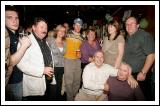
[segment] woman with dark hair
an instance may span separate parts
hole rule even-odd
[[[122,59],[124,51],[124,45],[125,43],[123,35],[120,34],[120,31],[118,22],[115,20],[114,20],[110,22],[107,27],[109,29],[107,29],[108,31],[107,36],[104,40],[103,47],[102,45],[102,50],[104,53],[105,63],[108,64],[112,65],[113,67],[118,68],[120,66]]]

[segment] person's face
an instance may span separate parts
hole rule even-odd
[[[102,52],[97,52],[94,57],[94,61],[96,66],[99,67],[101,67],[102,66],[104,61],[104,57]]]
[[[139,24],[137,24],[136,19],[132,17],[128,19],[127,20],[125,24],[126,24],[126,30],[130,36],[131,35],[132,35],[138,30]]]
[[[89,33],[87,35],[88,41],[94,41],[95,39],[95,32],[91,31],[89,31]]]
[[[72,26],[74,27],[74,31],[78,33],[79,33],[81,29],[81,25],[78,23],[76,23]]]
[[[108,33],[111,34],[115,34],[116,32],[116,27],[112,25],[108,25]]]
[[[10,29],[13,33],[14,32],[17,30],[18,30],[19,24],[19,18],[17,12],[13,11],[5,11],[5,23],[6,27]]]
[[[65,28],[61,27],[63,28],[60,28],[57,32],[57,36],[63,38],[65,35],[65,30],[66,32]]]
[[[66,28],[67,31],[69,29],[69,25],[66,23],[64,23],[64,27]]]
[[[129,69],[127,65],[121,65],[117,74],[118,81],[119,80],[123,81],[127,80],[127,79],[129,75]]]
[[[42,39],[46,36],[47,32],[47,24],[45,22],[41,21],[36,24],[38,25],[33,25],[33,31],[36,35],[37,36],[41,39]]]

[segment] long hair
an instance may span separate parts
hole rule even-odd
[[[57,25],[57,27],[55,29],[55,33],[54,37],[57,38],[57,34],[60,29],[63,28],[65,29],[65,33],[66,35],[66,30],[65,26],[61,25]],[[65,40],[65,36],[61,39],[64,40]]]
[[[114,40],[119,36],[120,32],[120,28],[119,23],[115,20],[111,21],[108,23],[108,26],[111,25],[115,27],[116,29],[116,35],[113,40]],[[111,35],[107,32],[108,39],[108,41]]]

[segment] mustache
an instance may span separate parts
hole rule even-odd
[[[43,34],[47,34],[47,32],[42,32]]]

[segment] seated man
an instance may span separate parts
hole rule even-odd
[[[79,91],[75,98],[76,101],[91,101],[104,100],[106,96],[106,95],[103,94],[103,91],[108,91],[109,89],[109,87],[107,83],[106,85],[106,81],[109,77],[110,76],[117,76],[118,69],[116,69],[113,67],[107,64],[104,64],[104,56],[102,51],[97,51],[94,56],[94,62],[91,63],[87,65],[84,69],[84,71],[82,77],[83,83],[82,87]],[[133,86],[134,88],[137,84],[137,83],[132,77],[127,77],[129,78],[128,81],[132,83],[130,84],[135,86]]]
[[[120,69],[119,69],[117,77],[109,77],[108,81],[107,81],[109,85],[108,100],[111,101],[142,101],[146,100],[144,98],[144,96],[139,86],[135,87],[137,88],[132,89],[127,82],[128,81],[126,81],[130,73],[128,70],[129,65],[125,64],[121,64]]]

